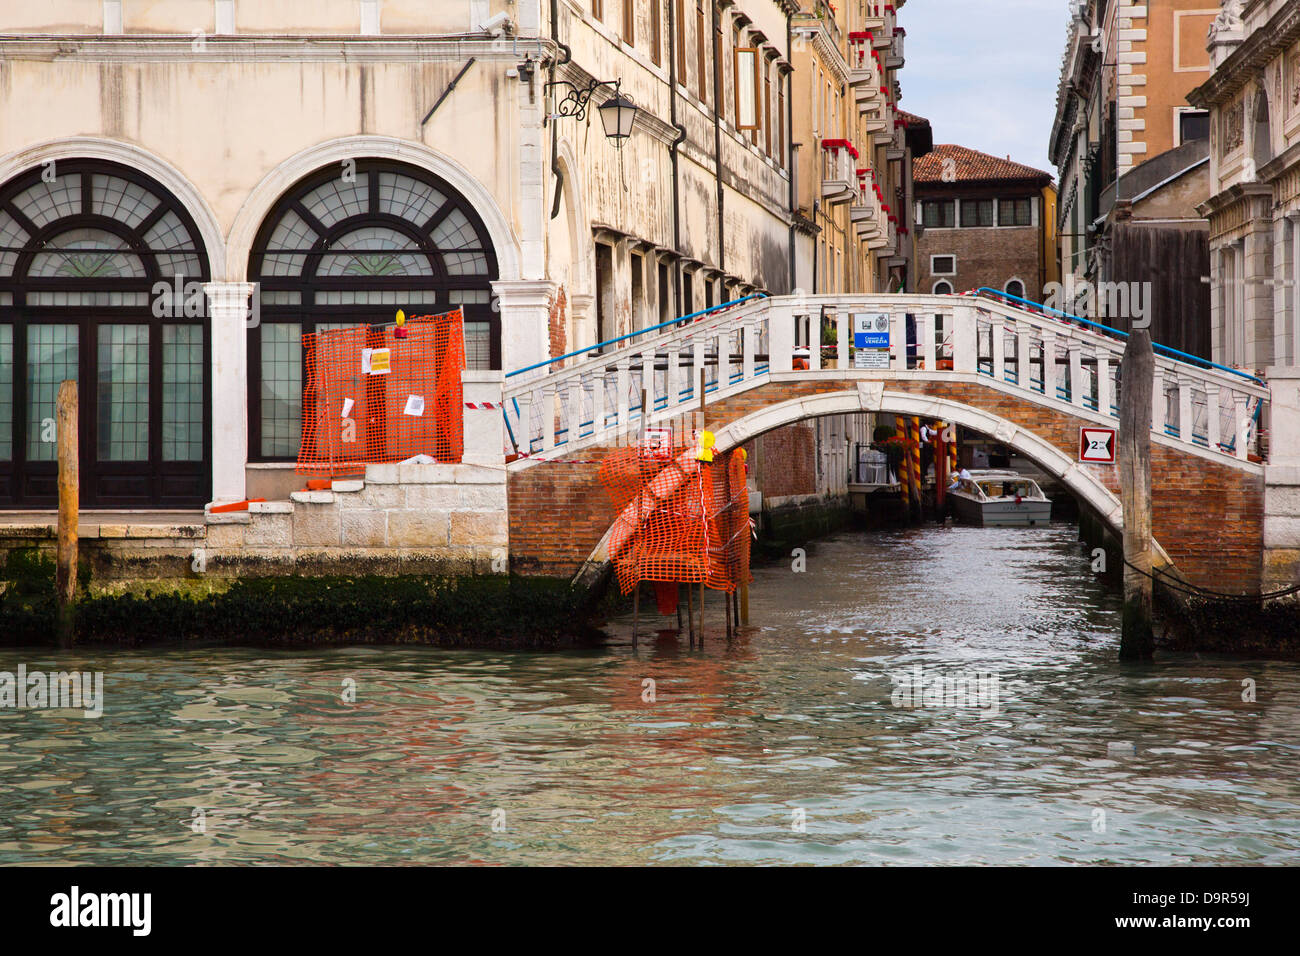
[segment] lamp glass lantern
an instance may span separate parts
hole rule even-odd
[[[638,107],[633,102],[617,92],[616,95],[598,106],[605,134],[618,148],[631,136]]]

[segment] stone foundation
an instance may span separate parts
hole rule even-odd
[[[288,501],[251,502],[248,512],[206,514],[203,523],[179,525],[151,524],[141,517],[135,523],[88,525],[80,528],[80,559],[99,581],[212,576],[233,577],[276,575],[505,573],[509,541],[504,467],[457,465],[369,465],[364,480],[335,481],[329,490],[293,492]],[[10,550],[33,547],[54,556],[57,528],[47,523],[0,525],[0,565]]]

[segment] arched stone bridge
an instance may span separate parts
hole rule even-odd
[[[649,426],[679,425],[698,407],[701,370],[708,426],[724,451],[778,427],[824,415],[864,411],[912,415],[954,422],[994,437],[1052,474],[1116,533],[1123,531],[1117,467],[1077,463],[1080,426],[1117,423],[1121,338],[1101,330],[990,300],[965,297],[869,295],[764,298],[672,324],[558,363],[507,375],[504,396],[509,445],[521,456],[506,466],[512,566],[525,573],[572,575],[589,562],[604,559],[600,544],[615,515],[595,477],[603,454],[634,439],[641,426],[643,388]],[[1265,472],[1257,454],[1257,422],[1266,421],[1268,390],[1252,378],[1157,352],[1152,443],[1154,526],[1160,558],[1197,585],[1242,592],[1260,588]],[[887,316],[892,346],[878,369],[849,368],[852,315]],[[796,343],[819,340],[823,323],[835,331],[834,361]]]

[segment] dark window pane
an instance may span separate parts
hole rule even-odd
[[[991,227],[993,223],[993,200],[963,200],[961,212],[961,227]]]
[[[1209,113],[1204,111],[1196,111],[1194,112],[1184,112],[1180,114],[1180,130],[1181,142],[1185,143],[1194,140],[1209,138]]]

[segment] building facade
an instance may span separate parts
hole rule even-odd
[[[1055,277],[1054,189],[1050,173],[960,146],[938,145],[915,165],[916,219],[920,226],[917,250],[918,292],[950,294],[988,287],[1022,299],[1043,302],[1043,289]]]
[[[302,483],[293,473],[302,413],[302,333],[463,307],[470,367],[511,371],[752,292],[783,293],[792,289],[791,202],[791,0],[276,0],[209,0],[170,5],[131,0],[54,0],[0,10],[0,501],[0,508],[46,508],[54,502],[53,402],[59,380],[80,379],[84,507],[192,507],[255,496],[281,498]],[[637,105],[631,136],[607,138],[599,108],[619,94]]]
[[[1109,280],[1110,231],[1117,203],[1140,194],[1136,181],[1121,181],[1146,163],[1182,145],[1208,137],[1208,112],[1187,102],[1187,94],[1206,79],[1211,68],[1203,40],[1218,11],[1204,0],[1072,0],[1049,152],[1058,183],[1061,272],[1093,282]],[[1186,171],[1197,169],[1192,158]]]
[[[1300,365],[1300,295],[1297,284],[1300,279],[1300,44],[1300,7],[1280,2],[1226,3],[1208,39],[1215,66],[1213,75],[1191,97],[1211,112],[1209,170],[1211,195],[1200,209],[1209,221],[1213,307],[1213,348],[1216,361],[1258,372],[1273,366]]]
[[[1209,222],[1213,359],[1265,378],[1272,391],[1271,417],[1259,423],[1270,454],[1266,470],[1264,579],[1269,586],[1284,586],[1300,582],[1300,6],[1290,0],[1224,0],[1207,38],[1213,73],[1188,98],[1210,114],[1209,159],[1210,196],[1199,208]]]

